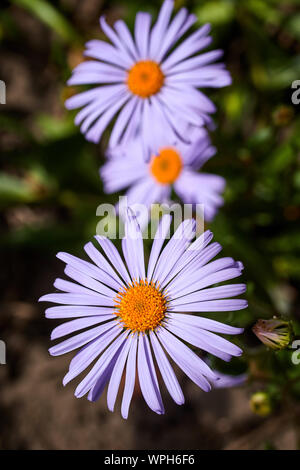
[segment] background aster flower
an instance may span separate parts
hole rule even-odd
[[[155,154],[148,163],[143,156],[143,147],[141,139],[136,139],[124,146],[120,146],[108,152],[108,160],[99,171],[104,183],[104,192],[111,193],[129,188],[126,193],[127,201],[122,200],[130,206],[139,203],[150,209],[152,203],[167,203],[170,199],[173,188],[184,203],[204,205],[204,219],[210,222],[223,202],[222,193],[225,186],[225,181],[223,177],[198,171],[216,152],[205,129],[194,129],[189,131],[191,141],[190,145],[178,140],[174,143],[171,136],[164,135],[157,143]],[[147,224],[147,214],[141,212],[138,219],[142,228]]]
[[[146,148],[153,150],[154,135],[161,133],[161,129],[167,130],[183,140],[187,139],[186,129],[188,124],[202,126],[210,120],[209,115],[215,111],[215,106],[198,88],[228,86],[231,82],[230,75],[222,63],[214,63],[222,54],[222,50],[215,50],[199,55],[198,53],[211,44],[210,26],[206,24],[186,38],[178,45],[179,41],[196,21],[196,17],[183,8],[171,19],[174,1],[164,0],[157,20],[151,30],[151,14],[139,12],[136,16],[133,39],[126,25],[121,19],[114,24],[114,29],[107,24],[103,16],[100,20],[100,25],[112,44],[98,40],[91,40],[86,45],[85,55],[95,60],[86,61],[77,66],[68,82],[69,85],[97,84],[99,86],[69,98],[66,102],[67,109],[82,108],[75,118],[75,123],[80,126],[87,139],[96,143],[100,140],[103,132],[113,118],[118,114],[110,139],[110,147],[129,141],[140,130]]]
[[[222,249],[217,242],[210,244],[213,235],[208,231],[192,242],[196,229],[194,220],[186,220],[180,225],[171,239],[163,246],[170,227],[171,217],[166,214],[162,219],[154,240],[147,269],[145,268],[143,242],[140,229],[133,213],[129,210],[122,245],[125,263],[112,242],[104,237],[95,236],[103,251],[104,255],[91,243],[85,244],[85,251],[94,263],[82,260],[66,253],[58,253],[58,257],[66,263],[65,274],[75,282],[57,279],[53,285],[62,292],[43,296],[40,300],[62,304],[46,310],[46,318],[72,319],[53,329],[51,339],[57,339],[67,335],[74,335],[50,348],[50,353],[55,356],[81,348],[72,360],[69,369],[63,381],[65,385],[90,366],[90,370],[76,388],[75,395],[81,397],[87,394],[90,401],[98,400],[108,382],[107,398],[108,408],[113,412],[122,376],[126,375],[121,408],[122,416],[127,418],[136,379],[136,368],[141,391],[148,406],[158,414],[165,413],[156,371],[159,370],[165,386],[176,403],[181,405],[185,400],[169,359],[175,362],[189,378],[205,391],[209,391],[217,377],[206,363],[183,342],[189,343],[226,361],[242,354],[241,348],[214,333],[239,334],[243,330],[194,314],[203,312],[234,311],[248,307],[245,300],[232,298],[245,292],[245,284],[231,284],[215,287],[210,286],[240,276],[243,266],[231,258],[223,258],[211,261]]]
[[[218,379],[214,381],[213,387],[218,389],[223,388],[229,388],[238,387],[242,385],[246,382],[248,378],[248,374],[247,373],[236,375],[235,376],[222,373],[218,371],[214,370],[215,375],[216,374],[217,378]]]

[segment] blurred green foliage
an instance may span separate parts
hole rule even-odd
[[[176,7],[186,6],[198,16],[199,23],[212,22],[213,48],[224,48],[224,60],[233,76],[233,85],[225,89],[206,92],[219,107],[214,119],[218,127],[211,137],[219,152],[205,167],[205,171],[223,175],[227,181],[225,204],[210,227],[224,248],[224,254],[242,260],[245,266],[244,280],[248,283],[249,308],[244,312],[222,315],[222,320],[246,327],[246,334],[238,340],[246,351],[243,359],[234,361],[230,366],[234,373],[247,366],[252,380],[261,380],[267,389],[274,387],[280,396],[285,394],[288,384],[293,395],[300,398],[300,367],[292,364],[291,351],[271,352],[258,342],[250,330],[256,319],[278,315],[293,320],[295,332],[299,334],[299,297],[297,293],[300,277],[300,107],[291,103],[292,81],[300,78],[300,21],[299,0],[215,0],[191,1],[177,0]],[[140,8],[157,14],[161,1],[81,1],[14,0],[3,4],[0,15],[1,69],[8,88],[7,104],[1,107],[0,123],[1,141],[0,202],[2,212],[0,242],[3,253],[18,252],[21,264],[24,253],[47,257],[60,250],[81,253],[81,246],[93,236],[97,225],[96,208],[100,203],[116,201],[117,196],[106,196],[103,192],[98,170],[103,161],[105,143],[95,146],[85,141],[73,124],[73,115],[63,109],[63,101],[72,91],[64,85],[73,66],[80,62],[84,42],[95,37],[104,38],[98,26],[98,16],[105,11],[110,21],[122,16],[132,28],[135,14]],[[12,60],[23,65],[19,73],[27,77],[28,83],[14,84],[6,63]],[[30,103],[25,92],[28,88],[32,94]]]

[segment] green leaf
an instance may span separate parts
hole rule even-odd
[[[45,114],[41,114],[36,117],[36,123],[42,135],[43,139],[48,141],[53,140],[58,140],[62,138],[70,136],[76,133],[77,129],[74,124],[72,115],[69,113],[62,118],[57,118],[50,115]]]
[[[203,23],[221,24],[228,23],[233,20],[234,16],[234,4],[230,1],[215,1],[217,0],[204,4],[197,8],[195,12],[200,22]]]
[[[77,42],[81,42],[76,32],[70,24],[66,19],[55,7],[45,0],[12,0],[13,3],[27,10],[38,18],[48,26],[60,36],[65,42],[72,43]]]
[[[1,203],[22,202],[31,202],[34,198],[34,194],[29,184],[23,180],[15,176],[9,175],[4,173],[0,173],[0,195]]]

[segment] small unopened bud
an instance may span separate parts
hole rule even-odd
[[[272,411],[272,404],[269,395],[265,392],[260,391],[262,392],[257,392],[253,394],[250,400],[250,405],[252,412],[260,416],[268,416]]]
[[[271,318],[273,319],[265,320],[261,319],[256,322],[252,329],[255,334],[260,340],[263,343],[267,346],[273,349],[278,350],[287,348],[291,341],[292,340],[293,332],[291,324],[289,321],[285,321],[277,318]]]

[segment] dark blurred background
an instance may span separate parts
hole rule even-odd
[[[224,254],[243,260],[248,291],[249,308],[245,311],[213,317],[246,328],[246,333],[239,341],[245,351],[244,357],[230,365],[213,364],[226,372],[237,373],[247,370],[249,382],[239,389],[218,390],[206,395],[182,377],[187,404],[179,408],[165,395],[166,416],[158,416],[147,409],[137,388],[128,421],[121,420],[119,409],[113,414],[107,411],[105,395],[95,404],[73,397],[74,383],[63,389],[61,382],[71,357],[52,358],[48,355],[49,335],[55,322],[44,319],[44,307],[36,302],[40,296],[51,291],[53,280],[63,274],[63,265],[55,257],[56,252],[64,250],[83,256],[82,245],[94,236],[97,223],[96,208],[100,203],[116,201],[117,197],[104,195],[98,171],[102,162],[106,139],[98,146],[88,143],[73,124],[74,115],[64,109],[64,100],[77,90],[65,86],[72,68],[81,61],[85,40],[103,37],[97,18],[105,12],[110,23],[121,17],[132,27],[136,12],[141,9],[157,14],[161,1],[63,0],[2,0],[0,15],[0,79],[5,81],[7,88],[6,104],[0,104],[0,205],[1,290],[0,337],[7,344],[7,364],[0,367],[0,449],[218,449],[222,448],[259,449],[297,449],[300,443],[300,367],[291,363],[291,350],[274,353],[258,343],[251,330],[256,319],[280,316],[293,321],[295,335],[299,333],[300,228],[300,106],[292,103],[292,82],[300,78],[300,2],[296,0],[236,0],[176,1],[176,8],[185,6],[198,15],[200,25],[206,22],[212,23],[213,47],[225,49],[224,59],[233,77],[233,86],[206,92],[219,107],[214,119],[218,127],[211,137],[219,152],[205,167],[206,171],[223,175],[227,181],[225,205],[209,228],[215,232],[215,237],[224,247]],[[250,408],[251,395],[260,389],[277,398],[267,417],[256,416]]]

